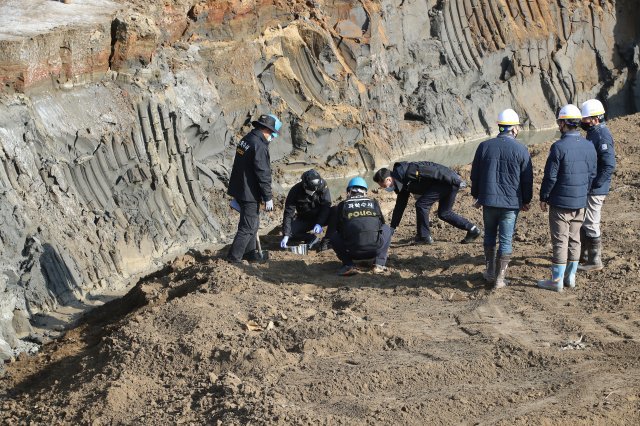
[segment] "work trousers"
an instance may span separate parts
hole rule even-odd
[[[495,247],[497,242],[499,242],[499,247],[497,252],[499,256],[512,254],[512,240],[519,211],[516,209],[512,209],[492,207],[483,207],[484,237],[484,247]]]
[[[385,266],[387,259],[389,246],[390,246],[392,232],[390,227],[387,224],[382,225],[378,247],[375,251],[360,251],[356,249],[351,251],[346,248],[345,242],[339,232],[333,232],[329,237],[331,242],[331,246],[342,263],[344,265],[353,265],[353,260],[362,260],[375,258],[375,265]]]
[[[321,223],[317,222],[316,218],[311,219],[307,219],[295,217],[291,224],[291,240],[300,240],[306,243],[311,243],[315,238],[315,234],[309,233],[317,223],[324,227],[328,223]]]
[[[585,213],[584,221],[582,226],[587,237],[593,238],[597,238],[601,236],[601,230],[600,226],[601,216],[601,212],[606,196],[604,195],[589,195],[587,199],[587,205]]]
[[[580,257],[580,229],[584,219],[585,209],[567,209],[550,206],[549,213],[549,220],[553,252],[552,262],[555,264],[565,264],[572,261],[579,261]]]
[[[429,227],[429,216],[430,210],[434,203],[438,201],[438,217],[442,220],[462,230],[469,230],[474,226],[467,219],[453,212],[452,209],[458,192],[458,188],[444,183],[438,183],[429,187],[418,199],[415,204],[416,210],[416,215],[417,237],[422,239],[427,238],[431,235]]]
[[[245,254],[256,250],[256,238],[259,227],[259,203],[247,201],[238,201],[240,208],[240,218],[236,234],[227,256],[227,260],[234,262],[240,262]]]

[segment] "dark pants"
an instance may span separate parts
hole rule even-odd
[[[458,188],[445,184],[438,183],[429,187],[425,193],[420,196],[416,202],[416,216],[417,238],[426,238],[430,236],[429,221],[429,213],[432,206],[437,200],[438,203],[438,217],[442,220],[462,230],[470,230],[474,225],[463,217],[453,212],[452,209],[458,192]]]
[[[340,234],[336,231],[329,235],[332,247],[338,257],[343,264],[344,265],[353,265],[353,261],[366,259],[375,258],[375,265],[385,266],[388,254],[388,250],[390,245],[392,232],[390,227],[388,225],[384,224],[381,229],[381,233],[379,243],[377,250],[368,252],[364,251],[353,250],[351,251],[346,248],[345,242]]]
[[[240,262],[244,254],[252,252],[256,250],[256,237],[259,227],[259,203],[255,202],[242,201],[238,201],[240,208],[240,218],[237,231],[230,249],[227,256],[227,260],[234,262]]]
[[[328,223],[319,223],[316,218],[308,219],[295,217],[291,224],[291,240],[300,240],[306,243],[310,243],[315,239],[315,235],[309,233],[317,223],[324,227]]]

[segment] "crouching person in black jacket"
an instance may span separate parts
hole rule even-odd
[[[308,244],[312,242],[316,237],[313,234],[321,234],[323,227],[327,225],[331,206],[331,196],[325,180],[315,170],[311,169],[303,173],[302,180],[293,186],[287,195],[283,218],[283,236],[280,246],[285,249],[290,239],[303,241]],[[321,246],[326,245],[326,238]],[[309,230],[314,233],[309,235]]]
[[[460,176],[448,167],[432,162],[422,161],[420,162],[401,162],[395,163],[392,171],[386,168],[379,169],[374,176],[374,180],[379,186],[387,191],[394,191],[397,195],[396,203],[392,215],[390,226],[394,231],[399,224],[411,194],[419,195],[416,204],[416,243],[429,244],[433,242],[429,227],[429,213],[432,206],[437,200],[438,204],[438,218],[460,229],[467,231],[466,237],[460,242],[465,244],[473,241],[481,235],[480,229],[465,218],[453,212],[453,207],[459,189],[467,186]]]
[[[385,266],[392,233],[391,228],[384,223],[384,218],[379,205],[377,201],[366,196],[368,187],[364,179],[359,176],[350,180],[347,188],[348,198],[339,204],[335,210],[331,220],[336,222],[336,230],[329,235],[332,247],[343,265],[337,275],[346,276],[354,275],[358,272],[354,264],[354,260],[362,260],[375,258],[373,273],[381,273],[385,271]]]

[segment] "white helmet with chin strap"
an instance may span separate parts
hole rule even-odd
[[[590,99],[583,103],[581,107],[581,118],[596,117],[604,116],[605,112],[603,105],[599,100],[595,99]]]
[[[507,109],[499,113],[498,118],[497,124],[503,126],[507,126],[520,125],[520,120],[518,114],[512,109]]]
[[[557,119],[563,121],[571,127],[576,127],[581,123],[582,115],[580,109],[576,106],[572,104],[568,104],[561,108],[558,114]]]

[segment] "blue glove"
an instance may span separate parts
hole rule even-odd
[[[284,249],[287,248],[287,244],[289,239],[289,236],[284,236],[280,243],[280,247]]]
[[[322,233],[322,226],[320,224],[316,224],[313,228],[313,233],[318,234]]]
[[[273,211],[274,207],[273,202],[273,200],[269,200],[265,202],[265,210],[269,212],[269,211]]]
[[[390,227],[391,233],[392,236],[394,234],[396,229],[392,227]]]

